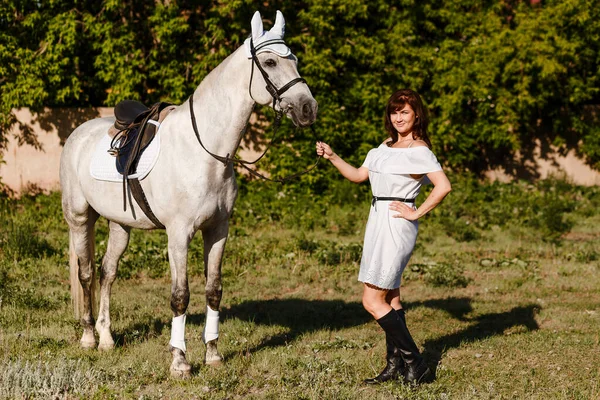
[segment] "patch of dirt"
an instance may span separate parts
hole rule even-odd
[[[569,232],[562,236],[565,240],[578,241],[588,241],[600,238],[600,232]]]

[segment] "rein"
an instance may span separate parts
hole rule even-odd
[[[189,97],[190,115],[193,129],[197,139],[201,146],[207,153],[218,161],[223,163],[225,167],[230,164],[236,164],[242,167],[254,176],[272,182],[284,183],[285,182],[307,173],[314,169],[319,163],[321,156],[317,156],[316,162],[310,167],[300,172],[292,174],[280,179],[274,179],[267,177],[248,166],[256,163],[263,158],[274,142],[284,114],[280,107],[278,111],[275,106],[281,102],[281,95],[294,85],[301,82],[307,84],[305,79],[301,77],[296,78],[292,80],[279,89],[273,83],[270,79],[268,74],[261,66],[256,55],[257,50],[268,45],[278,43],[285,44],[284,40],[273,40],[265,41],[255,48],[251,38],[250,41],[251,53],[253,61],[249,86],[249,94],[252,99],[251,87],[253,78],[255,64],[261,73],[266,83],[266,89],[273,98],[273,109],[275,112],[275,119],[273,125],[273,134],[270,142],[263,153],[255,161],[247,161],[242,159],[230,157],[230,152],[224,157],[209,151],[203,143],[200,137],[193,108],[193,94]],[[315,128],[311,124],[310,129],[316,137]]]

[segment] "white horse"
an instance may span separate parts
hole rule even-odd
[[[260,14],[256,12],[252,19],[252,34],[243,45],[228,57],[205,78],[192,95],[193,102],[187,101],[171,112],[160,126],[160,153],[155,166],[141,184],[153,213],[164,226],[168,237],[168,253],[172,280],[171,293],[172,320],[170,347],[172,356],[171,375],[188,376],[192,370],[185,356],[185,315],[189,302],[187,267],[188,246],[198,230],[203,231],[207,310],[203,338],[206,345],[205,364],[219,364],[223,359],[217,351],[219,308],[222,295],[221,264],[228,233],[228,222],[238,193],[232,163],[219,161],[214,157],[235,155],[255,103],[272,105],[292,119],[296,126],[308,126],[316,120],[317,104],[308,87],[297,72],[297,60],[283,41],[285,21],[278,10],[275,23],[270,31],[264,31]],[[110,330],[110,295],[119,259],[127,247],[131,228],[153,229],[157,226],[143,213],[137,203],[124,212],[121,184],[94,179],[90,173],[90,164],[96,145],[114,123],[114,118],[101,118],[88,121],[76,128],[66,142],[61,156],[60,176],[64,217],[69,225],[71,284],[76,317],[80,317],[83,331],[80,343],[83,348],[96,348],[93,311],[94,253],[94,224],[101,215],[109,220],[109,239],[100,274],[100,303],[95,328],[99,334],[99,350],[113,349],[114,343]],[[197,131],[193,128],[190,115],[195,115]]]

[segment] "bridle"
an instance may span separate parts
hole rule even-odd
[[[280,39],[268,40],[258,45],[258,47],[254,47],[252,39],[250,37],[250,50],[253,62],[252,64],[251,75],[249,85],[249,95],[254,100],[251,92],[254,70],[254,64],[258,68],[266,83],[266,90],[269,92],[273,99],[273,109],[275,110],[276,104],[281,102],[281,95],[296,84],[301,82],[307,84],[306,80],[301,77],[296,78],[285,84],[282,88],[278,89],[276,87],[270,79],[268,74],[261,65],[257,57],[257,51],[267,46],[274,44],[281,44],[286,45],[284,41]],[[280,108],[279,112],[282,112]]]
[[[264,47],[274,44],[286,44],[282,39],[268,40],[255,47],[250,37],[250,49],[252,60],[252,64],[251,75],[248,90],[250,97],[254,100],[251,90],[254,72],[254,64],[257,67],[266,83],[266,89],[273,98],[273,109],[275,112],[275,119],[273,125],[273,135],[270,142],[263,153],[255,161],[248,161],[237,158],[232,158],[230,152],[224,157],[216,154],[208,150],[203,143],[200,137],[193,109],[193,93],[189,98],[190,115],[193,129],[197,139],[203,149],[210,155],[217,160],[223,163],[226,168],[230,164],[236,164],[244,168],[250,173],[255,176],[273,182],[278,182],[282,183],[309,172],[317,166],[322,156],[318,156],[315,164],[303,171],[289,175],[280,179],[272,179],[261,174],[248,166],[258,162],[267,153],[275,139],[283,117],[284,113],[280,106],[281,100],[281,95],[296,84],[301,82],[307,84],[306,80],[301,77],[293,79],[282,87],[278,89],[270,79],[268,74],[261,65],[257,57],[257,51]],[[315,134],[314,126],[310,125],[311,131]]]

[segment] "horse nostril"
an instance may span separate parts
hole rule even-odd
[[[312,114],[312,108],[309,103],[304,103],[303,107],[302,108],[303,116],[307,118],[311,116]]]

